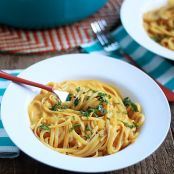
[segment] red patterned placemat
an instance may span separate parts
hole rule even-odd
[[[103,18],[106,19],[110,26],[111,27],[112,27],[119,17],[119,12],[120,6],[123,0],[109,0],[107,4],[98,12],[94,15],[82,21],[67,26],[61,27],[45,30],[25,30],[15,29],[11,27],[1,26],[0,27],[0,52],[21,53],[32,53],[53,52],[63,50],[76,47],[84,43],[86,43],[93,39],[93,37],[90,26],[90,23],[95,20]]]

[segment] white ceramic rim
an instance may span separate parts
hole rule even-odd
[[[10,84],[5,93],[2,100],[2,105],[1,112],[3,124],[8,134],[14,143],[24,152],[33,158],[41,162],[54,167],[70,171],[95,173],[93,172],[104,172],[116,170],[124,168],[139,162],[147,157],[155,151],[161,144],[164,140],[169,130],[171,118],[170,108],[167,100],[162,91],[154,81],[142,71],[125,62],[104,56],[98,55],[76,54],[70,54],[47,59],[31,66],[22,72],[19,76],[42,83],[46,83],[53,80],[60,81],[70,79],[99,79],[116,84],[126,96],[130,96],[134,100],[142,104],[144,110],[143,110],[146,119],[139,136],[136,142],[130,145],[116,154],[95,158],[82,158],[69,156],[61,154],[50,149],[41,143],[34,135],[29,127],[29,120],[27,112],[27,108],[28,104],[31,100],[39,91],[38,89],[31,87],[23,87],[14,83]],[[9,109],[9,106],[14,106],[13,109]],[[133,83],[132,79],[136,82],[142,82],[140,83]],[[66,69],[65,73],[60,73]],[[53,73],[57,73],[55,77]],[[143,151],[141,147],[147,147],[143,149]],[[158,120],[158,124],[154,124],[157,122]]]
[[[143,14],[148,11],[154,9],[158,8],[166,4],[167,2],[167,0],[137,0],[131,1],[133,0],[124,0],[122,5],[120,13],[121,17],[121,20],[124,27],[129,34],[135,41],[148,50],[158,55],[171,60],[174,60],[174,51],[168,49],[162,46],[154,41],[149,37],[144,29],[143,24]]]

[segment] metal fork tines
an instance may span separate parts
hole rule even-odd
[[[107,28],[107,22],[104,20],[99,20],[97,21],[96,21],[92,23],[91,24],[92,29],[96,35],[97,37],[97,38],[103,47],[105,51],[110,52],[110,51],[114,51],[118,49],[119,49],[119,45],[118,42],[114,41],[113,40],[106,32]]]

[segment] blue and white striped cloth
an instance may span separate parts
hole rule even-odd
[[[0,158],[13,158],[18,156],[19,154],[19,150],[10,139],[7,134],[3,127],[1,119],[1,114],[0,116]],[[1,107],[1,103],[2,97],[7,87],[10,82],[10,81],[5,80],[1,78],[0,79],[0,105]],[[6,72],[16,76],[17,75],[19,74],[21,70],[7,70],[9,71],[4,71]],[[1,113],[1,109],[0,112]]]
[[[112,33],[113,37],[114,38],[119,42],[122,49],[125,52],[133,58],[139,66],[143,69],[152,77],[160,82],[167,87],[173,91],[174,91],[174,62],[170,61],[159,56],[158,56],[142,47],[137,43],[130,37],[122,26]],[[111,53],[106,53],[98,41],[95,41],[88,44],[86,44],[82,45],[82,47],[83,51],[89,53],[102,54],[117,58],[126,61],[123,57],[119,57],[115,52]]]

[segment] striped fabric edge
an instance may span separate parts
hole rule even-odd
[[[18,157],[20,152],[18,148],[19,147],[13,146],[0,146],[0,158],[14,158]]]
[[[113,32],[112,31],[112,36],[119,42],[122,49],[134,59],[139,66],[143,69],[152,77],[157,80],[168,88],[174,91],[174,64],[170,61],[159,56],[149,51],[142,47],[136,42],[131,38],[122,26],[120,26],[120,27]],[[119,56],[112,52],[113,53],[106,53],[103,49],[103,48],[97,40],[87,44],[84,44],[81,46],[83,51],[89,53],[96,53],[103,54],[109,56],[126,61],[124,58]]]
[[[0,118],[0,158],[14,158],[19,156],[19,148],[15,146],[15,145],[8,136],[8,135],[5,130],[2,123],[1,119],[1,115]],[[1,103],[3,95],[10,82],[10,81],[0,78],[0,105],[1,107]],[[19,70],[20,69],[16,70],[2,70],[12,75],[16,76],[23,70]],[[1,113],[1,109],[0,107],[0,111]]]
[[[0,103],[2,99],[2,97],[6,89],[10,83],[10,81],[0,78]],[[19,69],[15,69],[17,70],[3,70],[3,71],[12,75],[16,76],[23,70]]]

